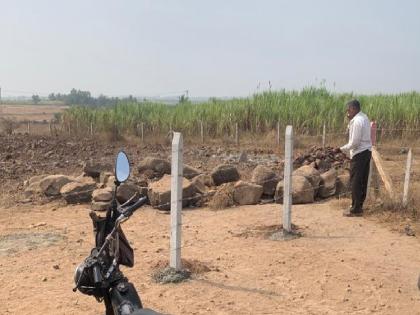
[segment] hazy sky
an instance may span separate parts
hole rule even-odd
[[[5,95],[38,93],[44,95],[50,92],[68,92],[72,87],[110,95],[160,95],[189,89],[190,96],[231,96],[248,95],[255,92],[259,81],[263,90],[267,88],[270,80],[273,88],[299,89],[310,84],[317,85],[324,78],[328,87],[337,91],[353,91],[357,93],[394,92],[420,89],[420,0],[360,0],[356,1],[322,0],[255,1],[235,0],[180,0],[176,1],[146,0],[71,0],[66,1],[48,0],[0,0],[0,85]]]

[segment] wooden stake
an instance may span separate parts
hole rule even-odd
[[[374,146],[372,149],[372,157],[379,175],[384,184],[385,188],[389,195],[392,200],[396,200],[396,198],[391,179],[385,171],[383,167],[382,159],[381,159],[380,155]]]

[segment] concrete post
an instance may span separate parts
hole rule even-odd
[[[322,142],[322,148],[325,148],[326,140],[326,126],[324,122],[323,127]]]
[[[239,130],[238,123],[236,123],[235,126],[235,142],[238,147],[239,145]]]
[[[292,185],[293,155],[293,129],[290,125],[286,127],[285,140],[285,149],[284,172],[284,180],[283,203],[283,231],[287,233],[288,232],[292,232],[291,223],[291,217],[292,195]]]
[[[412,163],[412,150],[410,149],[408,153],[407,158],[405,174],[404,186],[403,197],[402,204],[403,202],[403,207],[406,207],[408,204],[408,197],[409,187],[410,175]]]
[[[181,249],[182,215],[181,217],[182,209],[182,203],[183,159],[183,143],[182,134],[178,132],[173,132],[172,149],[171,183],[171,227],[170,250],[170,267],[179,270],[182,268],[181,263]]]
[[[200,121],[200,129],[201,139],[201,143],[204,144],[204,130],[203,121]]]
[[[276,137],[276,141],[277,145],[280,145],[280,123],[281,122],[277,121],[277,130],[276,130],[277,132]]]

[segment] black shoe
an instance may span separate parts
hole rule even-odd
[[[363,216],[363,212],[360,211],[356,212],[349,211],[347,212],[343,212],[343,216],[346,217],[361,217]]]

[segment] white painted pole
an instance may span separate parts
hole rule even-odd
[[[239,132],[238,123],[236,123],[235,126],[235,142],[238,147],[239,144]]]
[[[402,204],[403,202],[403,207],[406,207],[408,204],[408,197],[409,187],[410,175],[412,163],[412,150],[410,149],[407,156],[407,160],[405,173],[404,188],[403,195],[403,199]]]
[[[28,120],[27,127],[27,133],[30,134],[30,123]]]
[[[285,150],[284,173],[284,181],[283,204],[283,231],[287,233],[288,232],[292,232],[291,223],[291,217],[292,195],[292,176],[293,160],[292,162],[293,154],[293,129],[290,125],[286,127],[285,140]]]
[[[325,148],[326,134],[326,126],[324,122],[323,127],[322,142],[322,147]]]
[[[93,136],[93,122],[91,122],[90,125],[90,135]]]
[[[277,132],[276,141],[277,145],[280,145],[280,123],[278,120],[277,125]]]
[[[183,145],[182,134],[178,132],[173,132],[172,149],[171,183],[171,227],[170,250],[170,267],[179,270],[182,268],[181,263],[181,239],[182,215],[181,217],[182,209],[182,203],[183,159]]]
[[[144,124],[142,121],[141,126],[141,141],[144,142]]]

